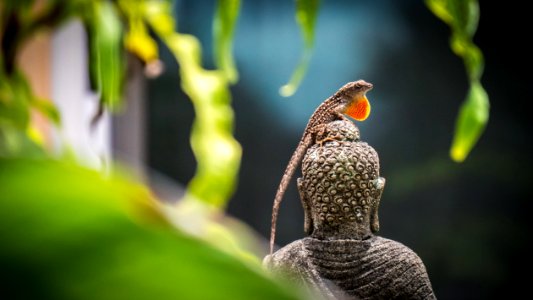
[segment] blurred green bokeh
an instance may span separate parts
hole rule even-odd
[[[82,168],[72,163],[50,160],[0,159],[0,278],[3,297],[22,299],[295,299],[296,297],[267,278],[258,270],[253,269],[234,258],[177,231],[167,223],[147,189],[141,185],[113,175],[105,177],[95,171]]]

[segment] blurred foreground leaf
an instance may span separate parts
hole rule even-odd
[[[238,73],[235,64],[232,52],[235,27],[238,18],[240,7],[240,0],[218,0],[213,26],[215,64],[225,75],[227,79],[230,83],[234,83],[238,81]]]
[[[88,10],[84,15],[85,24],[89,35],[90,69],[91,80],[94,87],[100,93],[102,103],[111,110],[117,109],[120,105],[122,90],[122,84],[124,68],[122,49],[122,24],[115,5],[106,0],[91,1],[88,5]]]
[[[42,114],[55,125],[60,125],[61,121],[60,113],[59,112],[57,108],[53,103],[51,100],[41,99],[37,99],[33,98],[30,105]]]
[[[307,70],[312,54],[312,50],[314,45],[315,27],[319,6],[319,0],[296,0],[296,20],[301,30],[304,42],[304,50],[302,56],[298,65],[294,71],[288,83],[280,88],[280,95],[287,97],[292,96],[298,88]]]
[[[169,3],[162,1],[151,1],[147,11],[147,18],[152,28],[170,50],[180,66],[181,84],[183,90],[190,98],[196,111],[190,139],[193,152],[197,161],[197,171],[188,186],[185,200],[201,201],[218,208],[224,207],[235,189],[241,155],[241,147],[232,135],[233,129],[233,111],[231,105],[231,96],[229,88],[229,80],[224,72],[219,70],[205,70],[201,64],[201,48],[198,40],[191,35],[177,33],[174,29],[175,25],[173,21]]]
[[[488,121],[490,106],[488,96],[480,82],[484,66],[483,56],[479,48],[473,43],[472,39],[477,29],[479,18],[479,6],[477,0],[426,0],[426,4],[434,14],[450,26],[452,33],[450,41],[450,46],[454,53],[462,58],[467,72],[470,83],[470,90],[466,98],[461,107],[456,123],[455,133],[450,151],[450,155],[453,160],[457,162],[464,161],[476,143],[483,132]]]
[[[21,130],[25,130],[29,124],[30,116],[29,106],[33,99],[33,95],[26,79],[22,73],[17,71],[10,75],[0,73],[0,125],[3,126],[7,125]]]
[[[0,159],[0,284],[2,295],[8,298],[29,299],[295,299],[295,297],[268,279],[260,271],[251,269],[239,261],[199,241],[175,231],[160,214],[148,191],[142,186],[117,177],[103,178],[99,173],[67,163],[48,160]]]
[[[30,122],[30,105],[37,106],[41,103],[34,97],[26,79],[22,73],[17,70],[8,75],[0,70],[0,157],[16,154],[24,154],[29,156],[42,155],[41,148],[31,138],[28,134]],[[41,111],[45,110],[45,116],[56,118],[60,118],[54,106],[50,104],[47,108],[41,107]],[[47,109],[49,112],[49,116],[46,112]]]

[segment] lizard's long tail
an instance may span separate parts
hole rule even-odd
[[[276,230],[276,225],[280,204],[287,188],[295,171],[303,157],[307,149],[310,145],[312,141],[312,135],[305,135],[298,145],[289,162],[284,173],[277,191],[276,194],[273,205],[271,226],[270,245],[270,254],[274,253],[273,252]]]

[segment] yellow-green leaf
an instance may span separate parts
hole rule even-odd
[[[479,6],[477,0],[426,0],[426,4],[434,14],[448,24],[452,31],[452,36],[450,40],[450,45],[455,54],[463,58],[467,72],[471,81],[476,81],[480,79],[483,69],[483,57],[481,52],[477,46],[471,41],[477,29],[479,18]]]
[[[238,73],[235,64],[232,52],[235,27],[238,18],[240,7],[240,0],[218,0],[213,26],[214,44],[214,58],[216,66],[224,73],[230,83],[234,83],[238,81]]]
[[[30,116],[30,105],[34,100],[34,96],[24,75],[20,71],[17,70],[8,76],[0,73],[0,157],[5,156],[16,156],[20,155],[35,156],[39,156],[43,154],[41,147],[32,140],[29,134]]]
[[[145,8],[144,12],[145,16],[152,27],[153,28],[157,28],[158,35],[169,35],[173,33],[176,25],[173,17],[171,13],[171,5],[170,1],[154,0],[145,0]]]
[[[307,48],[313,48],[315,33],[314,35],[315,25],[316,21],[319,7],[319,0],[296,0],[296,19],[301,29],[306,49]]]
[[[474,82],[471,86],[467,97],[460,109],[456,123],[456,127],[452,145],[450,151],[450,155],[455,162],[463,162],[480,137],[485,128],[489,118],[489,107],[490,107],[488,95],[479,82]]]
[[[124,66],[122,48],[122,24],[117,12],[116,7],[110,1],[104,0],[91,2],[92,14],[87,15],[85,20],[89,35],[90,67],[91,78],[93,85],[100,94],[102,103],[112,110],[120,107],[122,89],[122,85]]]
[[[59,125],[61,121],[60,114],[57,108],[53,103],[51,100],[39,99],[33,99],[31,102],[32,107],[36,109],[45,116],[49,120],[56,125]]]
[[[307,70],[310,60],[314,44],[315,30],[315,26],[317,18],[319,6],[319,0],[296,0],[296,20],[300,28],[304,42],[304,48],[302,56],[298,65],[294,71],[288,83],[281,87],[279,92],[283,96],[288,97],[294,94],[298,88]]]
[[[470,39],[466,39],[462,36],[455,34],[453,34],[450,41],[451,48],[455,54],[463,58],[463,60],[468,76],[471,81],[479,81],[483,72],[484,66],[484,59],[482,54],[480,50]]]
[[[158,50],[156,42],[152,39],[148,33],[144,24],[141,20],[130,20],[130,26],[129,31],[125,34],[124,42],[126,49],[134,54],[146,63],[150,63],[158,58]]]
[[[285,97],[289,97],[293,95],[297,90],[307,71],[312,54],[312,49],[304,49],[304,52],[301,58],[288,83],[282,86],[279,90],[280,95]]]
[[[174,24],[170,22],[171,18],[170,7],[163,3],[151,2],[151,7],[147,11],[147,18],[150,25],[172,53],[180,66],[181,84],[183,91],[190,97],[196,113],[190,139],[193,152],[197,161],[197,171],[187,187],[186,200],[197,200],[219,208],[224,207],[235,189],[240,164],[241,152],[241,147],[232,135],[234,118],[231,103],[231,94],[229,88],[229,82],[226,74],[220,71],[205,70],[201,64],[201,49],[199,41],[193,36],[174,32]]]
[[[150,35],[146,26],[144,18],[144,11],[146,8],[146,1],[137,1],[119,0],[118,3],[120,10],[127,20],[128,27],[124,37],[124,45],[127,50],[134,54],[144,62],[148,64],[158,59],[158,49],[157,44]]]

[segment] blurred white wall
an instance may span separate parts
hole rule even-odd
[[[51,96],[60,111],[62,119],[62,127],[52,132],[52,138],[55,149],[60,153],[68,151],[74,152],[79,160],[85,165],[99,169],[104,167],[111,161],[111,121],[106,112],[92,129],[90,123],[98,108],[98,96],[91,91],[89,81],[87,37],[80,21],[71,21],[60,28],[52,35],[52,65],[51,69],[52,83]]]

